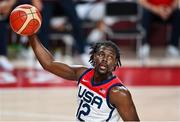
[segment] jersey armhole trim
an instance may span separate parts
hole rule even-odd
[[[90,68],[88,69],[82,73],[78,80],[77,86],[78,84],[79,86],[80,81],[84,75],[88,72],[92,70],[92,68]]]

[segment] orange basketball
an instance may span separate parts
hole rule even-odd
[[[11,28],[12,28],[14,32],[18,33],[18,34],[26,36],[31,35],[37,32],[39,29],[41,25],[42,20],[41,15],[38,9],[35,7],[31,5],[27,4],[23,4],[18,6],[11,12],[10,17],[10,22]]]

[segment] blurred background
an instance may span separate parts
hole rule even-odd
[[[115,73],[131,91],[139,116],[142,121],[180,121],[180,53],[179,49],[180,21],[180,17],[179,0],[0,0],[0,121],[75,121],[76,99],[76,82],[65,80],[45,71],[36,59],[32,50],[30,47],[26,36],[20,36],[13,32],[9,24],[9,13],[17,6],[23,4],[31,4],[37,7],[41,13],[42,17],[42,24],[40,29],[37,33],[42,43],[53,55],[56,60],[71,65],[82,65],[91,66],[88,62],[89,58],[88,54],[90,50],[89,46],[95,42],[109,40],[114,42],[121,48],[121,57],[122,67],[119,67]]]

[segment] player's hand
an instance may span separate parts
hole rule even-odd
[[[33,35],[29,35],[26,37],[31,38],[33,38],[37,35],[35,34],[31,34]]]

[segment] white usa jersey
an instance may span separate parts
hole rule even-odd
[[[122,84],[120,80],[115,76],[110,79],[104,81],[99,84],[95,84],[92,82],[92,78],[94,74],[94,69],[88,69],[88,70],[84,72],[82,76],[80,78],[78,84],[78,92],[77,96],[78,102],[79,105],[77,110],[76,117],[78,121],[83,121],[92,122],[90,121],[96,122],[100,122],[109,121],[116,122],[120,120],[121,120],[119,114],[114,106],[110,104],[109,97],[109,92],[112,87],[117,86],[121,86]]]

